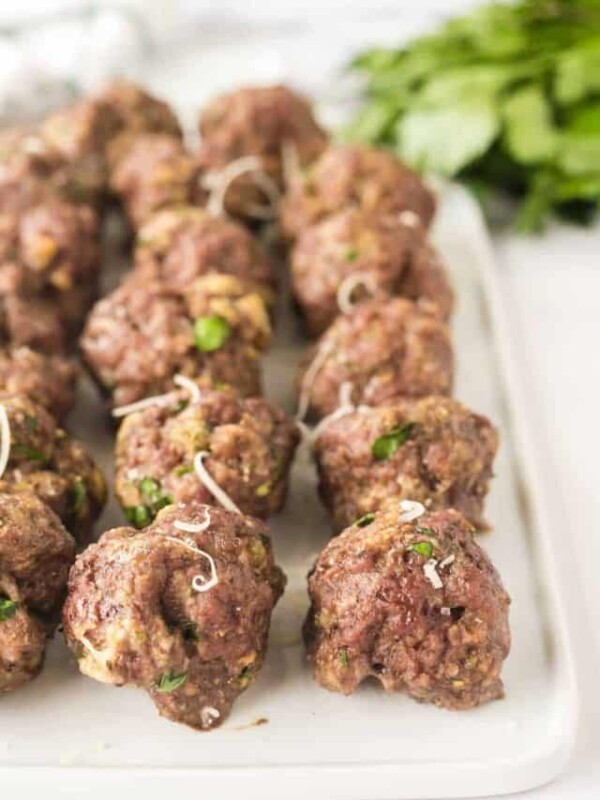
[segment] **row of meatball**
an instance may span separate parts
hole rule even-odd
[[[133,527],[110,531],[83,553],[72,571],[63,615],[65,634],[83,673],[110,684],[134,684],[147,689],[162,715],[200,729],[210,729],[224,720],[236,696],[252,683],[264,660],[271,612],[285,584],[283,573],[274,564],[269,531],[256,517],[267,517],[282,506],[290,464],[300,436],[294,422],[261,398],[260,355],[271,338],[270,314],[277,285],[270,257],[244,227],[196,206],[167,202],[137,230],[133,269],[119,288],[94,308],[82,337],[82,350],[88,366],[113,403],[113,415],[124,418],[117,435],[116,492]],[[119,195],[126,210],[130,198]]]
[[[112,114],[99,114],[93,121],[80,104],[65,116],[58,114],[31,130],[10,130],[0,134],[0,662],[0,692],[14,690],[33,678],[42,667],[46,643],[55,631],[65,594],[68,572],[74,561],[76,549],[90,542],[93,524],[104,507],[107,492],[104,477],[81,443],[73,439],[58,423],[71,411],[78,371],[71,356],[88,310],[97,297],[100,266],[100,219],[108,201],[104,132],[124,137],[126,129],[152,124],[152,113],[158,102],[135,87],[120,82],[106,90],[100,104]],[[119,122],[104,129],[108,117]]]

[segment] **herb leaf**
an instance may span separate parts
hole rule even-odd
[[[0,597],[0,622],[5,621],[15,615],[18,609],[19,604],[16,602],[4,597]]]
[[[338,659],[340,664],[345,667],[348,666],[349,660],[349,654],[347,648],[341,648],[338,653]]]
[[[355,525],[360,528],[366,527],[374,521],[376,516],[374,512],[370,512],[365,514],[354,522]]]
[[[372,454],[376,460],[385,460],[392,456],[398,448],[405,443],[410,436],[415,426],[415,423],[409,422],[384,434],[376,439],[372,445]]]
[[[212,315],[197,318],[194,324],[194,334],[195,344],[198,349],[204,352],[212,352],[220,349],[231,335],[231,328],[227,320],[220,316]]]
[[[438,30],[399,47],[375,48],[354,56],[349,68],[360,72],[366,90],[357,115],[344,132],[344,140],[383,146],[397,153],[415,169],[458,178],[468,186],[477,185],[488,199],[483,208],[493,217],[498,195],[516,200],[518,229],[528,232],[539,231],[554,212],[581,223],[588,223],[600,206],[600,133],[588,127],[573,130],[573,116],[600,113],[600,8],[596,0],[517,0],[505,4],[491,1],[442,25]]]
[[[426,541],[423,541],[410,544],[406,547],[407,551],[418,553],[426,558],[430,558],[433,553],[433,546],[432,542]]]
[[[186,681],[188,676],[186,672],[178,674],[171,672],[160,675],[156,682],[156,691],[163,693],[170,693],[181,687]]]

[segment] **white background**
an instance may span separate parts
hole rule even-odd
[[[600,225],[586,231],[554,226],[541,238],[524,239],[505,234],[496,238],[497,266],[511,323],[514,349],[526,391],[527,411],[540,455],[540,467],[552,493],[554,522],[562,532],[569,591],[567,599],[575,645],[582,701],[581,723],[576,750],[570,767],[560,781],[524,796],[537,800],[586,800],[600,797],[600,694],[597,676],[600,669],[600,530],[600,471],[596,457],[600,442]],[[394,42],[440,17],[474,4],[468,0],[345,2],[341,0],[252,1],[248,0],[197,1],[133,0],[157,40],[168,46],[151,78],[156,86],[172,82],[179,73],[184,90],[203,98],[202,64],[214,64],[214,51],[222,53],[218,75],[212,74],[203,84],[227,85],[230,68],[246,52],[251,62],[248,78],[267,80],[298,73],[306,87],[321,89],[331,66],[358,47],[380,41]],[[21,0],[17,8],[0,8],[0,20],[10,17],[29,18],[35,12],[55,10],[60,3]],[[117,35],[111,30],[107,51],[115,58]]]

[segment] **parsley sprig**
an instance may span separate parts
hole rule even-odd
[[[524,232],[540,231],[552,212],[580,222],[589,221],[600,204],[600,4],[595,0],[521,0],[515,3],[488,3],[462,17],[451,19],[434,34],[421,37],[399,49],[373,49],[359,54],[350,65],[367,79],[363,107],[345,133],[346,138],[390,147],[416,169],[462,180],[473,189],[488,210],[499,193],[518,199],[517,226]]]

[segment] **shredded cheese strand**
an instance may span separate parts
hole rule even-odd
[[[339,392],[339,405],[335,410],[320,421],[313,430],[311,434],[311,441],[315,441],[323,430],[336,420],[355,412],[357,409],[352,403],[351,398],[354,385],[350,382],[345,382],[341,384]]]
[[[439,589],[443,588],[443,583],[436,569],[437,563],[436,559],[430,559],[424,564],[423,569],[426,578],[433,587],[435,589]]]
[[[174,527],[181,531],[189,533],[199,533],[209,529],[211,522],[210,513],[208,509],[205,509],[205,520],[201,523],[193,523],[177,520],[174,523]]]
[[[398,214],[398,220],[403,226],[414,228],[420,225],[421,221],[420,217],[413,210],[406,209]]]
[[[147,408],[157,406],[161,407],[169,405],[173,399],[173,392],[169,392],[161,395],[152,396],[133,403],[117,407],[112,412],[113,418],[120,418]],[[180,374],[176,374],[173,379],[176,386],[189,392],[192,403],[199,403],[201,399],[201,390],[194,381],[185,376]]]
[[[333,343],[328,341],[317,350],[313,360],[307,369],[301,381],[301,388],[297,411],[295,417],[296,421],[304,421],[310,405],[310,394],[315,380],[319,372],[333,348]]]
[[[194,468],[200,481],[219,503],[227,510],[237,513],[241,515],[241,511],[231,498],[227,494],[216,482],[210,475],[204,466],[203,459],[209,455],[208,451],[199,451],[194,458]]]
[[[5,406],[0,403],[0,478],[3,476],[9,462],[11,446],[11,430],[7,412]]]
[[[181,546],[198,555],[206,559],[210,566],[211,576],[208,580],[203,576],[199,574],[194,576],[191,583],[193,590],[199,593],[208,591],[220,582],[219,581],[216,567],[216,563],[211,555],[205,551],[200,549],[192,542],[175,537],[167,536],[166,539]]]
[[[451,554],[439,562],[439,567],[440,569],[450,565],[451,564],[455,561],[455,555]]]
[[[404,523],[413,521],[425,513],[425,508],[419,501],[405,500],[401,500],[399,505],[400,505],[401,512],[399,518],[400,522]]]
[[[207,212],[214,217],[227,216],[225,205],[226,193],[233,182],[238,178],[247,173],[255,173],[252,177],[253,182],[263,191],[269,202],[269,207],[259,207],[255,206],[249,210],[253,215],[265,219],[264,214],[268,211],[270,219],[274,218],[280,198],[280,191],[276,184],[264,171],[261,159],[256,156],[246,156],[230,162],[224,169],[217,171],[211,171],[205,175],[202,183],[210,192],[206,208]]]
[[[202,394],[200,389],[194,381],[187,377],[181,374],[176,374],[173,379],[175,385],[185,390],[190,394],[191,402],[194,404],[198,404],[201,400]]]
[[[354,272],[347,276],[340,285],[337,291],[337,303],[340,310],[343,314],[348,314],[352,312],[356,304],[352,299],[352,294],[357,287],[362,285],[372,295],[376,294],[377,288],[373,275],[365,272]]]

